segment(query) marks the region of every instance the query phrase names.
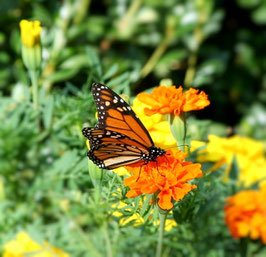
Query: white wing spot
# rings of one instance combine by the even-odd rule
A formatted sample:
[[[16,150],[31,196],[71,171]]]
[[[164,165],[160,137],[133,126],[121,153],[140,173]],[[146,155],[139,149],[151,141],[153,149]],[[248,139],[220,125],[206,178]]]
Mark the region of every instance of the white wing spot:
[[[123,109],[126,111],[127,111],[127,109],[124,105]]]
[[[101,107],[99,108],[103,110],[105,108],[103,106],[99,106]]]
[[[120,99],[120,102],[123,103],[125,101],[122,99]]]
[[[108,101],[106,101],[105,104],[106,106],[110,106],[110,102]]]
[[[116,104],[118,101],[119,100],[115,99],[112,101]]]

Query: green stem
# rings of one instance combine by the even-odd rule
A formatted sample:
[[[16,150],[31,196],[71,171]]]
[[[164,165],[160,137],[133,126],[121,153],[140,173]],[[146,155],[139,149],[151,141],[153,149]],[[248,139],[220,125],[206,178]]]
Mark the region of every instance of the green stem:
[[[168,46],[169,42],[169,38],[167,37],[166,37],[155,50],[152,55],[149,59],[144,66],[141,71],[141,77],[144,78],[152,71],[158,61],[164,53],[166,50]]]
[[[109,234],[107,225],[105,222],[103,225],[103,233],[105,238],[106,246],[106,256],[109,257],[113,257],[111,243]]]
[[[82,20],[86,17],[89,7],[91,3],[91,1],[89,0],[80,0],[79,3],[78,7],[76,11],[76,14],[73,21],[74,24],[78,24],[82,22]]]
[[[188,59],[188,68],[186,72],[184,82],[184,86],[187,88],[192,86],[192,83],[195,76],[196,71],[196,67],[198,56],[198,51],[201,45],[204,40],[203,26],[208,21],[210,13],[211,13],[211,9],[210,4],[207,9],[206,6],[203,0],[196,0],[196,4],[198,11],[199,16],[198,21],[198,23],[193,33],[193,35],[196,46],[192,51]]]
[[[161,43],[159,44],[140,72],[141,77],[144,78],[152,71],[157,63],[161,57],[165,52],[172,41],[174,33],[175,26],[176,25],[171,22],[168,22],[166,26],[165,36]]]
[[[72,217],[68,211],[65,211],[65,213],[69,220],[74,224],[74,228],[77,232],[78,233],[83,244],[85,250],[89,253],[96,257],[102,257],[101,253],[99,252],[92,242],[91,237],[90,239],[88,232],[86,235],[85,233],[79,225]]]
[[[123,30],[127,29],[130,22],[138,10],[141,6],[142,4],[142,0],[134,0],[133,2],[132,0],[130,7],[129,7],[127,12],[124,16],[119,23],[118,28],[122,30]]]
[[[161,257],[162,255],[163,240],[164,232],[166,217],[167,217],[168,211],[164,211],[160,209],[159,210],[160,223],[159,232],[159,236],[157,244],[156,255],[156,257]]]
[[[34,110],[36,110],[37,111],[39,106],[38,85],[39,76],[39,72],[36,70],[29,70],[29,73],[33,89],[32,94],[33,92],[33,102]]]
[[[240,256],[243,257],[247,257],[252,256],[249,252],[249,246],[248,248],[249,244],[248,246],[249,240],[249,238],[240,238],[239,242],[240,252]]]
[[[188,88],[191,87],[193,80],[195,76],[196,70],[197,56],[197,52],[193,52],[189,57],[188,62],[188,68],[185,75],[184,83],[184,87]]]

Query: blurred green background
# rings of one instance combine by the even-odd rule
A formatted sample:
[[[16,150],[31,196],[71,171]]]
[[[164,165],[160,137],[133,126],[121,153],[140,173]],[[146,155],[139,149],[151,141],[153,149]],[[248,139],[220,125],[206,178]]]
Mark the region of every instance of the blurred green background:
[[[94,185],[88,174],[85,140],[81,133],[82,127],[95,125],[95,109],[89,87],[93,81],[103,83],[120,93],[124,93],[132,97],[138,93],[158,85],[162,79],[170,78],[176,86],[181,85],[186,89],[192,87],[206,91],[212,104],[203,111],[190,114],[189,121],[194,126],[189,135],[191,139],[206,140],[209,133],[224,136],[238,134],[265,141],[266,111],[265,107],[266,95],[266,2],[262,0],[239,0],[235,1],[193,0],[182,1],[166,0],[135,0],[97,1],[81,0],[51,1],[1,0],[0,5],[0,245],[4,244],[19,231],[26,230],[36,237],[49,239],[50,243],[62,248],[73,256],[96,256],[90,242],[96,245],[97,252],[105,256],[105,251],[101,248],[106,236],[102,229],[108,227],[114,247],[114,256],[153,256],[154,252],[150,246],[156,244],[156,229],[152,225],[144,227],[119,227],[119,220],[110,216],[110,200],[117,201],[111,194],[119,187],[123,187],[122,178],[108,172],[103,174],[101,201],[94,193]],[[228,254],[237,249],[236,242],[231,240],[223,222],[222,210],[225,196],[229,194],[225,185],[220,185],[220,193],[211,192],[208,196],[201,195],[210,206],[208,210],[203,210],[204,222],[196,223],[197,210],[191,212],[196,214],[185,218],[185,225],[178,231],[169,232],[167,247],[169,256],[180,253],[184,256],[237,256]],[[40,78],[40,106],[38,114],[32,109],[30,80],[22,61],[19,23],[21,19],[39,20],[43,28],[41,36],[43,50],[43,63]],[[209,235],[207,229],[212,226],[213,248],[207,242]],[[67,201],[68,207],[62,209],[62,201]],[[201,230],[201,236],[192,233],[197,229]]]

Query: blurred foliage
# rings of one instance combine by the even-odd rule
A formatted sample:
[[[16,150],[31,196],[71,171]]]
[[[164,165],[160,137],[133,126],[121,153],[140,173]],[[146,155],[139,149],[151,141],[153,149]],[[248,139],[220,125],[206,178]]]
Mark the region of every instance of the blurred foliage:
[[[266,12],[265,0],[214,1],[210,0],[167,1],[152,0],[124,0],[108,1],[70,0],[61,1],[41,0],[28,1],[21,0],[0,1],[0,183],[0,242],[1,246],[21,230],[26,230],[37,240],[48,239],[51,245],[61,247],[73,256],[112,256],[150,256],[154,256],[158,229],[149,222],[144,226],[136,227],[129,224],[123,227],[119,223],[119,219],[111,215],[111,205],[118,201],[117,188],[122,188],[121,200],[126,198],[122,178],[111,172],[104,170],[100,182],[93,181],[88,173],[85,140],[81,133],[82,127],[95,125],[95,108],[90,91],[91,81],[103,82],[118,92],[131,96],[155,86],[164,78],[171,78],[175,84],[203,89],[210,97],[211,106],[188,117],[188,135],[190,139],[207,140],[208,133],[224,136],[236,133],[265,141],[266,109],[266,79],[265,34]],[[233,175],[229,183],[222,182],[223,172],[223,168],[214,173],[208,174],[198,181],[198,189],[175,206],[174,217],[180,225],[165,234],[165,256],[238,256],[240,242],[232,239],[223,220],[223,208],[225,198],[239,189]],[[21,19],[40,20],[42,25],[43,66],[40,81],[40,108],[38,114],[32,109],[30,80],[21,59],[21,43],[18,23]],[[250,246],[257,256],[265,256],[265,249],[257,242],[251,242]],[[138,205],[138,199],[128,199],[128,203]],[[208,170],[208,164],[204,164],[204,170]],[[126,216],[138,211],[134,209]]]

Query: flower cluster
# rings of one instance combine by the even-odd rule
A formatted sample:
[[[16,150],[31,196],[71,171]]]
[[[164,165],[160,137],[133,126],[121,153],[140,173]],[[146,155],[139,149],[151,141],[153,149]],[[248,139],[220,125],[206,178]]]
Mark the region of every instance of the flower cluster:
[[[237,162],[240,169],[240,182],[247,186],[264,179],[266,179],[266,160],[264,156],[262,143],[249,138],[247,138],[236,135],[229,138],[223,138],[213,135],[209,135],[209,141],[208,143],[192,141],[191,143],[192,147],[192,151],[201,146],[206,146],[206,148],[202,150],[199,150],[197,160],[201,162],[216,162],[215,169],[224,164],[227,164],[227,173],[231,168],[232,162],[235,155]]]
[[[187,155],[179,151],[173,151],[169,150],[165,156],[158,157],[157,162],[151,162],[141,167],[126,167],[128,171],[134,175],[125,179],[124,182],[130,189],[126,196],[129,197],[135,197],[142,194],[153,194],[158,192],[158,204],[161,209],[170,210],[173,206],[172,199],[179,201],[189,192],[198,186],[187,183],[189,181],[195,178],[202,176],[201,165],[190,162],[185,162],[184,159]]]
[[[116,210],[112,212],[112,216],[119,218],[119,223],[121,226],[125,226],[130,223],[132,223],[134,227],[135,226],[143,225],[145,222],[144,218],[138,213],[140,212],[136,212],[133,214],[128,215],[130,216],[125,215],[125,212],[132,212],[132,209],[136,207],[130,206],[126,203],[122,201],[121,201],[117,204],[112,205],[112,208]],[[176,227],[177,225],[176,221],[172,218],[167,217],[165,224],[165,231],[169,231],[173,229],[173,227]],[[159,226],[159,220],[155,220],[151,223],[155,226]],[[152,219],[153,209],[150,213],[151,215],[149,220]],[[173,213],[169,213],[170,215]],[[140,207],[141,209],[141,204]]]
[[[192,88],[183,93],[183,87],[176,88],[176,86],[169,86],[171,87],[163,86],[159,86],[153,90],[151,94],[145,93],[141,93],[137,96],[140,101],[148,105],[150,107],[145,109],[145,114],[150,116],[157,113],[164,114],[168,114],[172,113],[175,115],[180,115],[181,112],[186,112],[194,110],[200,110],[204,108],[210,104],[208,97],[203,91],[199,92],[199,90]]]
[[[28,256],[35,257],[69,257],[69,254],[66,253],[60,249],[54,247],[49,245],[49,244],[46,240],[42,245],[38,243],[31,239],[29,235],[25,232],[21,232],[17,234],[16,239],[10,241],[5,244],[3,248],[4,249],[3,256],[4,257],[24,257]]]
[[[254,240],[261,238],[262,242],[266,244],[266,191],[266,186],[263,186],[259,191],[251,190],[242,191],[233,196],[227,198],[227,202],[224,209],[225,213],[225,220],[228,227],[231,233],[234,238],[249,237]]]

